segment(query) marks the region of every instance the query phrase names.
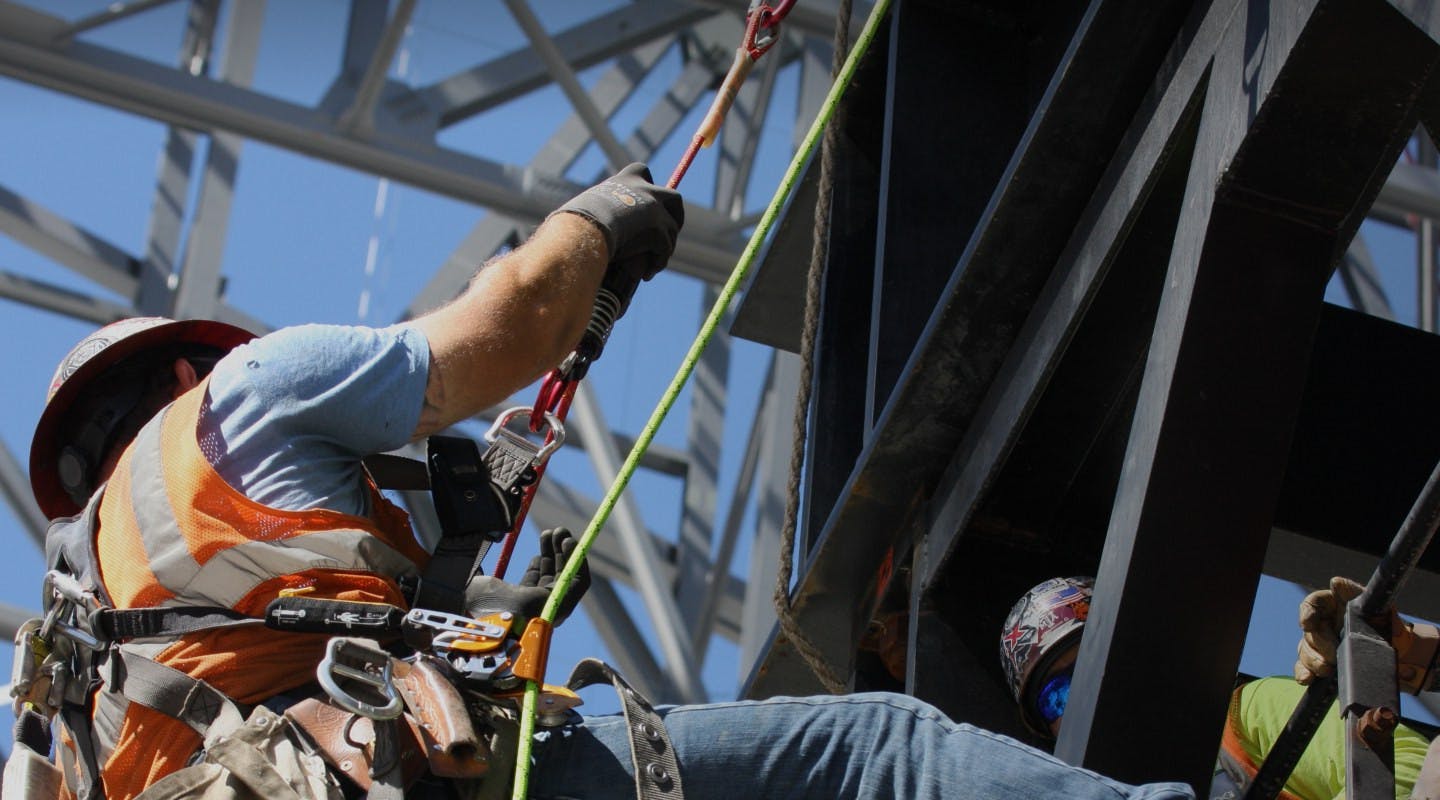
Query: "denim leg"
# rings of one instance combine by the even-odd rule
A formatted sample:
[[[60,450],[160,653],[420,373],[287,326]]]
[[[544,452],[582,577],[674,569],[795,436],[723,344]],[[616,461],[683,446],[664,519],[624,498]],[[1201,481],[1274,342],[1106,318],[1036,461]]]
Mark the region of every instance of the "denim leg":
[[[904,695],[875,693],[828,697],[791,698],[661,708],[679,759],[686,796],[692,800],[749,800],[756,798],[837,800],[842,799],[1013,798],[1017,800],[1057,797],[1103,800],[1193,798],[1185,784],[1151,784],[1135,788],[1069,765],[1014,740],[949,720],[932,706]],[[532,796],[538,800],[627,800],[634,797],[627,730],[622,716],[589,717],[581,724],[542,735],[532,776]]]

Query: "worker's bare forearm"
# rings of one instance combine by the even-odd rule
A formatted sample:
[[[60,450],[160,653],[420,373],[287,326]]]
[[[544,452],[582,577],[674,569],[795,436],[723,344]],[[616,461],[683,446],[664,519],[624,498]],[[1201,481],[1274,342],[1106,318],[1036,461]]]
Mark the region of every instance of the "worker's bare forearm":
[[[416,325],[429,339],[431,355],[426,405],[415,435],[422,436],[494,405],[555,367],[577,343],[590,313],[607,261],[604,240],[593,224],[575,214],[552,215],[525,245],[494,260],[479,271],[464,294],[451,303],[416,320]]]

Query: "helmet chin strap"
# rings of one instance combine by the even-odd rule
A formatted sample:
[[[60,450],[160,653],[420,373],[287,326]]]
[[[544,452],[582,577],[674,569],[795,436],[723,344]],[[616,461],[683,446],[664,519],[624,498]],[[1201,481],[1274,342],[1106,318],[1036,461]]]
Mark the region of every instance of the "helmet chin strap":
[[[83,507],[87,503],[95,485],[96,471],[103,461],[118,426],[136,407],[144,391],[145,382],[141,380],[127,381],[123,387],[98,399],[96,410],[89,414],[74,436],[61,450],[57,459],[57,469],[63,487],[72,500]]]

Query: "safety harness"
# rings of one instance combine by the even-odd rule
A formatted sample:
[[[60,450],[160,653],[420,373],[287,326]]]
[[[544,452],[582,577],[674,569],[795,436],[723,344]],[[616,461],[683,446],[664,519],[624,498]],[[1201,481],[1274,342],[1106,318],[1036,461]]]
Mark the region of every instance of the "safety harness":
[[[483,455],[470,439],[432,437],[428,452],[429,482],[444,534],[423,577],[402,582],[412,609],[387,604],[339,601],[284,590],[259,619],[226,608],[193,606],[116,609],[99,578],[95,536],[103,486],[76,517],[56,521],[47,533],[43,617],[28,621],[17,634],[12,691],[16,713],[14,773],[5,778],[6,796],[57,796],[61,775],[79,800],[103,800],[101,773],[118,722],[95,710],[110,697],[138,704],[186,723],[205,743],[184,782],[208,780],[216,773],[231,773],[258,796],[273,797],[278,786],[307,797],[339,792],[338,774],[375,800],[400,799],[422,774],[473,784],[467,797],[504,797],[514,760],[525,645],[515,615],[507,611],[475,619],[462,615],[463,591],[489,546],[512,527],[525,489],[565,436],[558,420],[549,441],[540,445],[505,428],[523,409],[512,409],[496,420]],[[277,631],[331,635],[315,675],[321,691],[279,696],[254,708],[242,706],[207,683],[153,659],[165,645],[186,634],[260,624]],[[638,798],[681,797],[679,771],[663,725],[647,702],[608,666],[590,659],[578,666],[567,687],[545,686],[541,726],[571,723],[579,699],[574,690],[603,680],[617,687],[632,729]],[[69,741],[54,746],[51,721],[57,719]],[[45,757],[57,750],[58,770]],[[109,727],[110,743],[97,727]]]

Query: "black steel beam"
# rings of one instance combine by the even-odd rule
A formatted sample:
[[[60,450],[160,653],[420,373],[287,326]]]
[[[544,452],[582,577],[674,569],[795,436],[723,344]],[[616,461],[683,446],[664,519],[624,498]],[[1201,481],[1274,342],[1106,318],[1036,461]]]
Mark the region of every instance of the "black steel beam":
[[[1152,81],[1190,5],[1186,1],[1098,0],[1087,10],[1059,63],[1022,62],[1011,66],[1055,76],[1036,101],[1029,125],[1013,144],[1013,155],[993,187],[968,187],[991,197],[971,232],[947,226],[926,233],[943,249],[958,236],[969,240],[943,287],[933,294],[933,310],[881,414],[846,479],[839,501],[828,512],[794,597],[795,613],[834,663],[847,663],[853,652],[861,604],[854,601],[870,587],[879,557],[892,542],[891,532],[931,494],[1007,351]],[[783,640],[769,649],[743,691],[750,696],[816,690],[819,686]],[[933,165],[933,181],[946,182],[945,160],[918,151],[909,155]],[[972,127],[984,126],[982,113],[952,131],[952,141],[964,143]],[[922,77],[943,98],[950,87],[931,73]],[[982,80],[987,71],[948,74],[953,80]],[[866,254],[860,251],[848,269],[864,269]],[[895,109],[912,117],[926,109]]]
[[[1434,42],[1383,2],[1340,0],[1314,3],[1248,3],[1232,18],[1214,57],[1191,173],[1130,438],[1057,755],[1126,781],[1178,779],[1207,786],[1228,695],[1234,679],[1298,411],[1326,279],[1414,126],[1418,97],[1438,55]],[[1165,697],[1166,714],[1139,713]],[[1156,632],[1171,632],[1158,654]]]

